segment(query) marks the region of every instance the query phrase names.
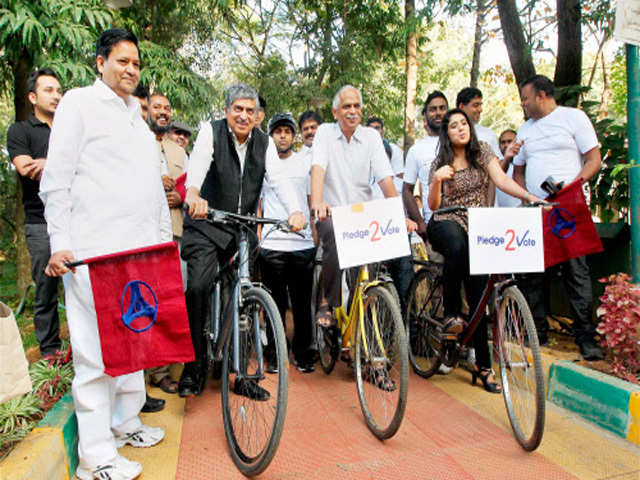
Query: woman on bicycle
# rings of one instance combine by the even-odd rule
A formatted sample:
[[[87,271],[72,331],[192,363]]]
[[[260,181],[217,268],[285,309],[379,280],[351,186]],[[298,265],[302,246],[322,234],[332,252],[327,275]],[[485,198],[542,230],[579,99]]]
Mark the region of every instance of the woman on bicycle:
[[[526,202],[540,201],[504,173],[497,158],[488,144],[479,141],[466,113],[458,109],[452,109],[445,114],[440,132],[438,155],[431,168],[428,201],[431,211],[448,206],[487,207],[490,179],[501,190]],[[483,288],[487,280],[486,276],[469,276],[468,227],[466,210],[442,214],[434,213],[428,224],[427,233],[432,247],[445,257],[443,273],[443,299],[445,319],[444,327],[446,332],[458,334],[464,330],[465,323],[461,315],[461,285],[464,281],[471,316],[481,297]],[[480,378],[485,389],[492,393],[501,393],[501,388],[495,381],[491,367],[491,361],[488,343],[486,317],[474,332],[473,342],[476,353],[476,362],[473,373],[473,385]]]

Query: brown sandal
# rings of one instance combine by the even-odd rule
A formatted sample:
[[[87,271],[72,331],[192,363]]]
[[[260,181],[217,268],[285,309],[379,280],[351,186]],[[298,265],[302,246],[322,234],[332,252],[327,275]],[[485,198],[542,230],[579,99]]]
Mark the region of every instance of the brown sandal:
[[[459,334],[463,331],[466,326],[466,324],[464,320],[458,316],[449,316],[445,321],[443,325],[443,331],[447,333]]]
[[[168,376],[166,376],[158,383],[151,381],[151,386],[159,388],[165,393],[174,394],[178,392],[178,382],[173,380]]]

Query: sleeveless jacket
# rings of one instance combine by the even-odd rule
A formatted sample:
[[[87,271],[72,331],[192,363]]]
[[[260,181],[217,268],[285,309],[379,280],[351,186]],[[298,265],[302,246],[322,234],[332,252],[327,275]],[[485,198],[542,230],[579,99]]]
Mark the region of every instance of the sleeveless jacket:
[[[207,200],[211,208],[242,214],[255,214],[257,207],[265,173],[266,155],[269,139],[267,135],[258,128],[254,128],[251,133],[244,162],[244,169],[241,170],[240,161],[234,143],[233,135],[228,126],[226,119],[212,122],[213,138],[213,156],[211,165],[200,190],[200,196]],[[233,237],[233,231],[221,226],[198,220],[185,216],[185,227],[195,228],[208,237],[220,248],[226,248]]]

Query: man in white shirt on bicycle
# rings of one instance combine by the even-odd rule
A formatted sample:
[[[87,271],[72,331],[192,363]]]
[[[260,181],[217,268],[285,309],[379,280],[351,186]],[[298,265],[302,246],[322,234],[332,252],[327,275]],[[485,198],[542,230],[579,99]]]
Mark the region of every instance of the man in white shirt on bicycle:
[[[393,182],[393,172],[380,136],[375,129],[361,126],[362,112],[362,96],[358,89],[350,85],[344,85],[334,96],[332,104],[332,113],[336,122],[323,124],[318,128],[313,144],[313,157],[311,173],[311,210],[317,221],[316,227],[323,249],[323,284],[326,301],[322,303],[317,314],[317,321],[323,325],[329,326],[333,322],[331,310],[341,304],[341,277],[330,211],[334,207],[372,200],[371,177],[379,185],[385,197],[394,197],[398,195]],[[407,227],[409,231],[415,230],[416,224],[407,218]]]

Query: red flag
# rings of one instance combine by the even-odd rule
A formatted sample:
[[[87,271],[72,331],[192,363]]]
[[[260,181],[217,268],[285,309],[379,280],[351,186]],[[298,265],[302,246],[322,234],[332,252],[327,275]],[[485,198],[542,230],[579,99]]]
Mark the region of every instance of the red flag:
[[[176,190],[184,203],[186,196],[186,173],[183,173],[183,174],[176,178]]]
[[[543,229],[545,268],[561,263],[570,259],[602,251],[603,247],[592,220],[590,212],[586,203],[582,187],[582,182],[578,179],[562,189],[557,194],[550,196],[547,200],[559,204],[549,212],[543,212]]]
[[[105,373],[112,376],[117,376],[148,368],[179,362],[187,362],[195,360],[185,303],[177,244],[171,242],[87,259],[83,262],[88,265],[98,323]]]

